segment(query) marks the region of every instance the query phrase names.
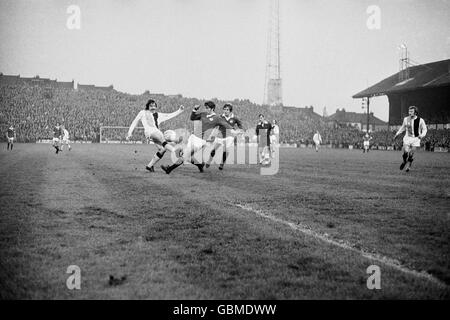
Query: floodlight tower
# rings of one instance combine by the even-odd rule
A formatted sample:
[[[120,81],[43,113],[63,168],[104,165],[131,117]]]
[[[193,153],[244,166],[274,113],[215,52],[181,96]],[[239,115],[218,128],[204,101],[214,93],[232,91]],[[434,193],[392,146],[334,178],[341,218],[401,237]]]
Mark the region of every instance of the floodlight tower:
[[[272,106],[282,106],[282,85],[280,67],[280,8],[279,0],[270,0],[269,29],[268,28],[266,67],[264,95],[263,103]]]
[[[398,47],[399,51],[399,82],[409,79],[409,64],[410,66],[408,47],[404,44],[402,44]]]

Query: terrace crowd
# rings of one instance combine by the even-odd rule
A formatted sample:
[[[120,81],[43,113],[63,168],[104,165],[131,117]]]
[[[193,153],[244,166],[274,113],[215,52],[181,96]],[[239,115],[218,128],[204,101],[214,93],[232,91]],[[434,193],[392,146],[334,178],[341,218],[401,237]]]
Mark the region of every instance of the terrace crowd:
[[[172,112],[178,109],[179,105],[184,105],[187,109],[181,115],[161,124],[161,130],[182,128],[191,130],[193,125],[189,118],[192,107],[197,104],[203,104],[204,100],[184,97],[180,95],[169,96],[160,94],[156,95],[147,92],[140,95],[132,95],[112,90],[91,89],[87,90],[74,90],[63,88],[46,88],[39,86],[3,84],[0,83],[0,120],[1,140],[5,140],[5,133],[10,124],[15,127],[18,141],[23,142],[31,142],[52,137],[52,129],[56,122],[62,123],[69,130],[71,140],[99,141],[101,126],[116,126],[129,127],[138,111],[142,109],[148,99],[152,98],[157,101],[160,112]],[[335,147],[347,147],[351,145],[356,148],[361,148],[363,133],[357,129],[348,127],[338,128],[330,128],[323,118],[313,112],[311,108],[286,108],[279,114],[266,106],[258,105],[247,100],[222,101],[213,99],[217,106],[219,114],[223,105],[228,102],[235,106],[233,111],[241,119],[250,137],[254,134],[255,129],[259,114],[264,114],[267,120],[271,121],[276,119],[280,127],[280,143],[312,144],[312,137],[317,130],[322,134],[323,144],[330,144]],[[443,130],[429,129],[428,135],[422,142],[430,149],[437,147],[448,148],[450,144],[450,130]],[[372,145],[376,148],[385,148],[390,146],[396,149],[401,149],[401,139],[392,140],[395,132],[385,130],[372,133]],[[118,134],[123,139],[125,131]]]

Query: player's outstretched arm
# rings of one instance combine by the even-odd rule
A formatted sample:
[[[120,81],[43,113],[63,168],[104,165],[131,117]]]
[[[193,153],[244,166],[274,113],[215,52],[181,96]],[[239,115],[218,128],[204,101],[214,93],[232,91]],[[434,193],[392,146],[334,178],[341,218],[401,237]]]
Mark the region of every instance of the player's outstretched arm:
[[[183,112],[184,110],[184,106],[182,105],[180,105],[178,110],[174,112],[170,113],[158,113],[158,117],[159,123],[161,123],[173,118],[177,116]]]
[[[142,112],[141,110],[133,121],[128,131],[126,139],[129,140],[131,137],[134,130],[142,116]]]
[[[190,119],[192,121],[201,120],[201,113],[198,112],[198,111],[200,107],[199,105],[195,105],[191,114]]]

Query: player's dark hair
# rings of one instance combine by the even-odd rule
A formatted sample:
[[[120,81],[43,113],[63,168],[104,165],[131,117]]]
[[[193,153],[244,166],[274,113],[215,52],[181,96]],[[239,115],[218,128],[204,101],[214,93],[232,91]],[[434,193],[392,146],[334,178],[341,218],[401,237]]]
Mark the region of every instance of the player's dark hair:
[[[233,106],[231,104],[227,103],[223,106],[223,109],[228,108],[230,111],[231,113],[233,109]]]
[[[417,115],[418,117],[419,112],[418,107],[414,106],[410,106],[409,109],[414,109],[415,113],[415,115]]]
[[[150,105],[154,103],[157,107],[157,104],[156,103],[153,99],[149,99],[145,106],[146,106],[145,110],[149,110]]]
[[[262,116],[263,118],[264,116],[264,114],[260,114],[259,113],[258,118]]]
[[[214,102],[212,101],[206,101],[204,104],[204,106],[209,108],[213,110],[215,110],[215,106],[216,107]]]

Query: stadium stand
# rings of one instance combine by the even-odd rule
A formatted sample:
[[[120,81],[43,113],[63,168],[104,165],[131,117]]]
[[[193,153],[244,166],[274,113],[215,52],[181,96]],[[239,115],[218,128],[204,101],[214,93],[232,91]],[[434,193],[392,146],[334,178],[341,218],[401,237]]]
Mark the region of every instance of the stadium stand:
[[[1,141],[5,140],[4,134],[10,124],[16,128],[18,142],[34,142],[52,137],[51,129],[58,120],[70,131],[71,140],[99,142],[100,126],[129,126],[138,112],[149,98],[156,99],[161,112],[171,112],[177,109],[180,104],[190,107],[196,104],[202,104],[204,100],[174,95],[153,94],[148,91],[140,95],[132,95],[116,91],[113,87],[82,86],[74,90],[71,82],[63,82],[61,86],[54,80],[36,81],[41,78],[24,78],[0,75],[0,119]],[[312,137],[317,129],[322,134],[323,144],[338,148],[346,148],[350,146],[361,149],[363,132],[352,126],[329,126],[328,120],[313,112],[312,106],[303,108],[284,107],[282,113],[275,113],[267,106],[259,105],[247,100],[222,101],[213,99],[218,107],[217,111],[221,113],[221,107],[227,102],[233,104],[235,112],[252,135],[257,122],[258,115],[263,113],[269,121],[276,119],[280,127],[280,142],[284,144],[313,145]],[[429,133],[423,142],[429,151],[436,147],[448,148],[450,144],[450,130],[430,128]],[[372,133],[372,144],[374,149],[401,148],[401,140],[392,143],[393,132],[386,130],[379,130]],[[192,129],[192,123],[189,119],[189,111],[161,125],[161,130],[183,128]]]

